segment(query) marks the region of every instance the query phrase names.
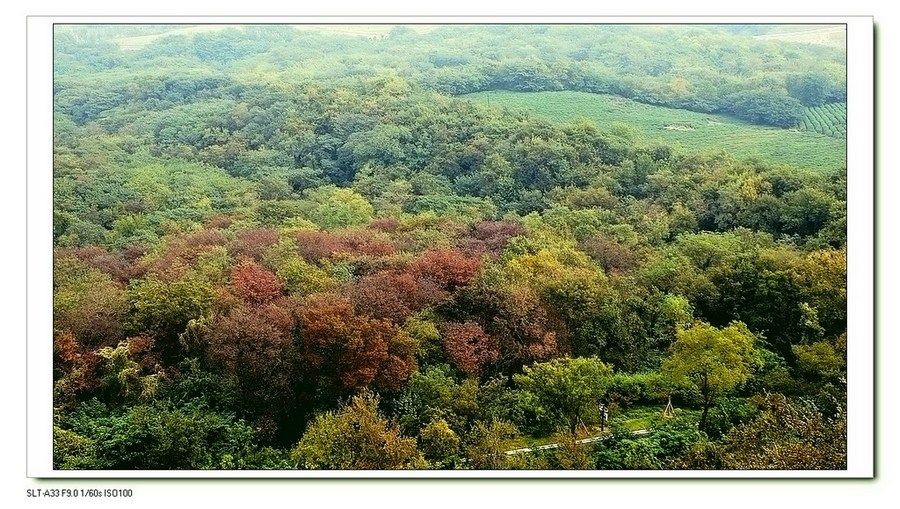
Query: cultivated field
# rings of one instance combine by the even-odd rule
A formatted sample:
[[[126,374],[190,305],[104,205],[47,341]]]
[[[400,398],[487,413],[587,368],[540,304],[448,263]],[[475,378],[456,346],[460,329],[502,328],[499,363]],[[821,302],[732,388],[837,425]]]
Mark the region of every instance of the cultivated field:
[[[760,126],[741,121],[727,116],[708,114],[644,104],[617,96],[566,91],[552,92],[523,92],[491,91],[464,95],[469,99],[485,104],[529,111],[550,120],[563,122],[582,117],[595,121],[603,130],[608,130],[617,123],[630,125],[637,129],[642,141],[649,144],[665,144],[691,152],[726,151],[740,158],[758,158],[772,162],[819,170],[825,170],[841,166],[845,163],[846,146],[844,140],[815,132]]]
[[[807,108],[805,117],[800,123],[797,128],[802,131],[814,132],[824,134],[831,137],[842,139],[846,139],[846,103],[831,103],[816,107]]]

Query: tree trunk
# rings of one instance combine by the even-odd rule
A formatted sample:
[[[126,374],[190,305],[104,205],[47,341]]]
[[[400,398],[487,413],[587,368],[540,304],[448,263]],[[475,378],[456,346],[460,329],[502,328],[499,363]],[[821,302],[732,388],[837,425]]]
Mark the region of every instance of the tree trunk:
[[[700,420],[699,425],[699,430],[706,432],[706,422],[708,414],[709,409],[711,405],[712,397],[711,392],[708,385],[708,381],[705,375],[702,380],[701,393],[703,397],[703,409]]]
[[[699,430],[706,432],[706,421],[710,405],[709,402],[704,399],[704,404],[702,413],[701,418],[699,422]]]

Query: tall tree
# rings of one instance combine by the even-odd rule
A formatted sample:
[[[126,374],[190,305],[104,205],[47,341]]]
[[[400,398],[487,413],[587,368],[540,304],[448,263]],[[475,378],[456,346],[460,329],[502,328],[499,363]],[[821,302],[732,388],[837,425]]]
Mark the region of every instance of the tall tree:
[[[613,372],[612,368],[596,358],[563,358],[524,367],[522,374],[513,375],[514,380],[526,393],[530,393],[553,420],[560,424],[565,425],[571,436],[575,437],[578,424],[582,423],[588,409],[592,406],[598,404],[605,393]]]
[[[244,304],[236,307],[227,315],[216,317],[207,327],[204,335],[208,345],[208,357],[213,364],[236,380],[241,410],[257,419],[257,424],[266,424],[266,429],[270,428],[277,418],[290,413],[292,404],[295,400],[292,386],[297,374],[297,368],[293,359],[294,351],[292,333],[296,324],[290,310],[271,304],[253,306]]]
[[[127,296],[130,306],[130,328],[137,334],[148,334],[156,339],[156,346],[167,360],[181,351],[178,339],[179,334],[183,333],[191,320],[206,316],[213,307],[216,290],[211,285],[196,274],[189,274],[173,281],[165,280],[155,275],[151,275],[142,280],[132,280],[127,291]]]
[[[478,259],[469,258],[456,251],[445,249],[439,249],[426,252],[410,266],[410,270],[419,278],[431,281],[442,288],[451,291],[468,284],[478,275],[481,267]]]
[[[490,423],[478,421],[473,427],[467,438],[468,445],[465,449],[472,468],[490,470],[509,468],[511,457],[504,452],[510,447],[508,441],[516,436],[519,432],[515,425],[509,422],[495,418]]]
[[[418,346],[403,330],[386,320],[372,319],[356,314],[349,300],[332,294],[316,294],[307,299],[299,313],[300,329],[300,351],[309,373],[326,391],[339,394],[358,390],[373,384],[382,390],[397,390],[417,368],[415,356]]]
[[[285,285],[281,278],[251,260],[244,260],[232,270],[231,277],[233,288],[237,295],[247,302],[253,304],[263,304],[274,300],[283,294]]]
[[[443,337],[445,349],[449,358],[457,368],[469,375],[479,375],[485,366],[497,360],[499,356],[499,343],[497,339],[487,335],[477,323],[471,322],[448,324],[445,328]]]
[[[671,356],[663,363],[663,371],[668,380],[675,384],[688,383],[697,388],[702,398],[702,413],[699,425],[701,429],[705,430],[708,411],[717,398],[732,391],[748,379],[755,361],[753,350],[755,335],[741,322],[735,322],[720,330],[706,323],[700,322],[687,329],[678,331],[675,343],[671,346]]]

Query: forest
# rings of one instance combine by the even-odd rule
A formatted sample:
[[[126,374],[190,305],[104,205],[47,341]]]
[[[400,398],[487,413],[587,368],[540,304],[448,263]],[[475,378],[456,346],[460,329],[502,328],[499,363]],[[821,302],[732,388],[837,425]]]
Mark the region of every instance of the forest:
[[[810,30],[803,26],[723,25],[352,25],[302,26],[56,25],[54,34],[53,211],[53,464],[55,469],[128,470],[588,469],[605,470],[842,470],[847,468],[847,281],[846,56],[842,38],[810,42],[778,36]],[[615,106],[594,114],[596,104]]]

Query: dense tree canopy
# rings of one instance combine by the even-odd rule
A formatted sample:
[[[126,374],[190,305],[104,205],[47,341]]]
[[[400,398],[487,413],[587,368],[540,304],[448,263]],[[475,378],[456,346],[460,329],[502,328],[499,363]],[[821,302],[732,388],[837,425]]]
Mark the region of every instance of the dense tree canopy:
[[[841,468],[846,462],[847,328],[846,168],[797,167],[776,158],[738,159],[726,145],[693,150],[645,141],[632,125],[581,120],[559,122],[466,99],[466,92],[575,90],[765,124],[768,136],[783,136],[810,108],[846,101],[844,49],[753,36],[780,33],[772,27],[531,25],[371,27],[372,33],[339,33],[328,27],[251,26],[172,33],[173,26],[58,26],[54,42],[53,293],[54,467],[67,469],[722,468]],[[600,430],[599,402],[607,404],[612,431]],[[552,442],[565,443],[524,453],[507,452]],[[575,438],[602,433],[604,439],[578,443]]]

